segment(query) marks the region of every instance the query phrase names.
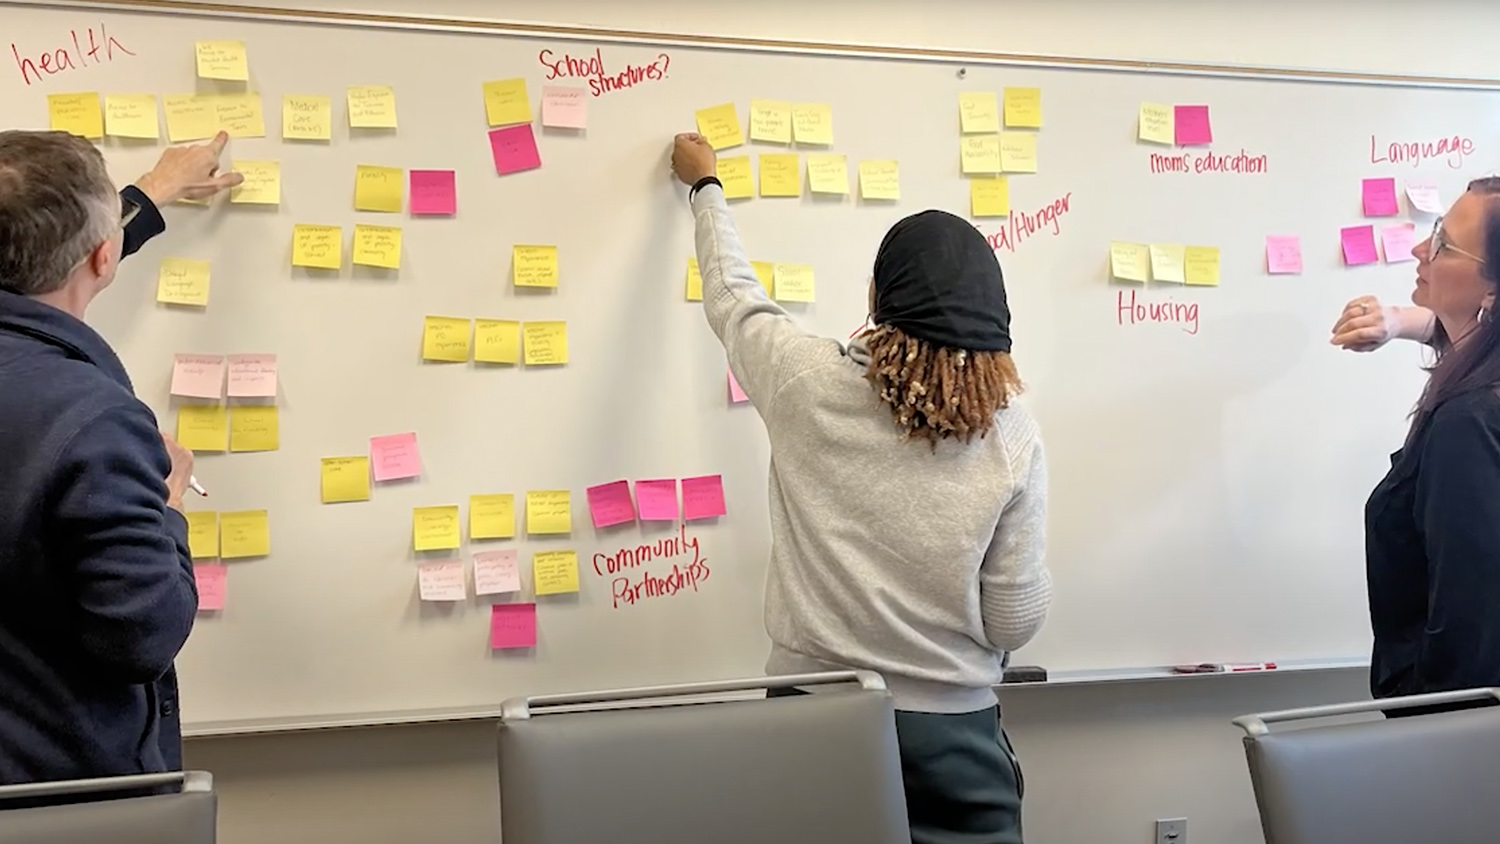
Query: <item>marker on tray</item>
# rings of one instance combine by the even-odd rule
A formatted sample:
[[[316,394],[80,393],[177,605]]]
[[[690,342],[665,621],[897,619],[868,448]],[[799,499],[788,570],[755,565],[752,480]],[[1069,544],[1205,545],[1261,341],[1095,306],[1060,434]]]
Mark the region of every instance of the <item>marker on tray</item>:
[[[1277,664],[1273,662],[1262,662],[1260,663],[1228,663],[1224,664],[1208,663],[1203,663],[1196,665],[1182,665],[1173,667],[1172,672],[1176,674],[1206,674],[1254,672],[1276,670]]]

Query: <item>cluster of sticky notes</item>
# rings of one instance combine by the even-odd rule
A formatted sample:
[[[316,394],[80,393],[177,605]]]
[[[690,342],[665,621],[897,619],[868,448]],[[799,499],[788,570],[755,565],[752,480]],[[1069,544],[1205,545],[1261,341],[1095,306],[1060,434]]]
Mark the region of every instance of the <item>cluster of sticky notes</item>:
[[[1202,286],[1217,286],[1220,282],[1220,253],[1218,247],[1169,244],[1148,244],[1116,241],[1110,244],[1110,275],[1117,280],[1145,283],[1151,281]]]
[[[1138,138],[1143,141],[1167,145],[1188,146],[1211,144],[1213,139],[1209,106],[1200,104],[1188,105],[1172,105],[1150,102],[1141,102],[1138,115]]]
[[[209,300],[211,266],[209,261],[196,259],[166,258],[160,265],[157,289],[157,301],[164,304],[200,308],[206,308]]]
[[[187,512],[189,547],[190,555],[194,560],[211,559],[242,559],[268,556],[271,549],[269,515],[265,509],[233,512],[193,511]]]
[[[620,480],[587,488],[587,499],[593,523],[596,529],[641,521],[691,521],[716,518],[727,514],[721,475],[707,475],[680,480],[681,496],[679,505],[679,481],[675,479],[652,479],[635,481],[633,498],[630,481]]]
[[[794,103],[783,101],[754,99],[750,107],[751,140],[780,144],[832,145],[833,141],[832,110],[830,105],[817,103]],[[696,121],[699,131],[716,151],[745,144],[745,138],[735,103],[724,103],[696,111]]]
[[[168,95],[163,98],[169,141],[176,142],[195,141],[213,137],[220,129],[235,138],[265,138],[265,124],[260,95],[252,93],[210,95]]]
[[[811,265],[804,264],[752,261],[751,265],[767,296],[783,302],[793,302],[810,303],[815,301],[815,272]],[[687,267],[685,296],[688,301],[701,301],[703,297],[701,268],[695,258],[689,258]]]
[[[507,364],[523,363],[528,366],[554,366],[568,364],[568,347],[566,323],[562,321],[535,321],[531,322],[428,316],[424,321],[422,356],[425,361],[463,363],[472,359],[478,363]]]
[[[557,247],[552,245],[514,245],[512,256],[512,280],[515,287],[550,288],[558,288],[559,278],[558,253]]]
[[[749,156],[726,157],[718,160],[716,173],[722,185],[726,199],[747,199],[755,196],[788,198],[801,197],[803,190],[801,157],[795,153],[771,153],[759,155],[759,178],[758,182]],[[806,159],[807,185],[812,194],[844,197],[850,193],[850,169],[846,155],[830,153],[809,153]],[[861,198],[868,201],[894,201],[900,199],[899,166],[895,160],[865,160],[858,163],[858,175]]]
[[[1356,266],[1374,264],[1380,262],[1380,252],[1377,246],[1375,226],[1371,225],[1343,227],[1340,232],[1341,252],[1346,266]],[[1417,242],[1414,224],[1409,223],[1400,223],[1382,227],[1380,237],[1384,250],[1386,263],[1399,263],[1415,260],[1411,252]]]
[[[965,176],[992,177],[1002,173],[1037,173],[1037,134],[1033,131],[1010,131],[1015,129],[1036,130],[1042,126],[1041,89],[1029,87],[1006,87],[1001,97],[989,91],[963,92],[959,96],[960,136],[960,169]],[[971,184],[971,213],[975,216],[1004,216],[1009,214],[1008,184],[990,178],[977,187]]]
[[[275,355],[262,354],[229,356],[178,354],[174,360],[170,391],[173,396],[211,400],[213,404],[185,404],[178,408],[177,438],[184,447],[194,451],[226,451],[239,452],[274,451],[279,448],[279,410],[274,404],[238,404],[228,407],[219,403],[228,382],[228,396],[232,399],[275,399],[277,392],[277,367]]]
[[[293,229],[292,266],[310,269],[339,271],[343,264],[343,228],[338,226],[296,224]],[[400,269],[402,255],[403,231],[398,227],[363,224],[356,224],[353,229],[350,260],[354,265],[394,270]]]

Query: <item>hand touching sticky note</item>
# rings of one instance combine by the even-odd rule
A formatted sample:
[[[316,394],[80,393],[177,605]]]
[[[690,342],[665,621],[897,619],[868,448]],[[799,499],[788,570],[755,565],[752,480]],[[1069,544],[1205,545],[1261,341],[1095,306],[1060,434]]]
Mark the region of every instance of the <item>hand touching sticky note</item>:
[[[370,501],[370,459],[366,456],[322,458],[321,462],[321,501],[325,504]]]
[[[48,94],[49,128],[54,131],[63,131],[91,140],[101,139],[104,134],[103,110],[98,92]]]
[[[745,142],[735,105],[731,102],[699,110],[696,114],[696,121],[699,132],[715,150],[719,150],[739,146]]]
[[[523,335],[524,358],[526,366],[562,365],[568,363],[568,348],[566,323],[561,321],[523,323]]]
[[[398,227],[391,227],[362,224],[356,224],[354,228],[351,261],[356,265],[395,270],[400,269],[402,250],[402,229]]]
[[[514,494],[484,494],[470,496],[470,539],[477,540],[505,539],[514,537],[516,532],[515,507]]]
[[[413,525],[414,547],[417,552],[457,549],[461,543],[460,513],[457,505],[413,508]]]
[[[249,75],[247,52],[243,42],[234,40],[196,42],[197,77],[205,79],[237,81],[248,81]]]
[[[484,99],[489,126],[494,127],[514,125],[532,122],[532,113],[525,78],[513,78],[504,80],[492,81],[483,83]]]
[[[292,262],[293,267],[333,270],[339,270],[342,264],[342,227],[299,224],[294,227],[293,237]]]
[[[571,533],[571,493],[567,490],[528,491],[526,499],[526,529],[528,534],[537,535],[558,535]]]
[[[538,553],[533,556],[533,576],[536,595],[543,596],[575,593],[579,591],[579,575],[576,551],[557,551],[553,552]]]
[[[394,213],[401,213],[403,206],[405,175],[403,169],[368,165],[358,165],[356,172],[354,204],[355,210]]]
[[[268,556],[271,551],[271,540],[268,513],[265,509],[252,511],[226,512],[220,514],[221,544],[221,559],[236,559]]]
[[[558,287],[558,251],[556,246],[544,245],[515,245],[513,249],[513,282],[516,287],[554,288]]]
[[[469,319],[435,316],[427,316],[424,320],[423,349],[423,360],[439,362],[467,362],[471,355],[471,335],[472,323]]]
[[[521,355],[521,325],[518,321],[478,319],[475,323],[474,342],[474,360],[481,363],[513,365],[520,363]]]

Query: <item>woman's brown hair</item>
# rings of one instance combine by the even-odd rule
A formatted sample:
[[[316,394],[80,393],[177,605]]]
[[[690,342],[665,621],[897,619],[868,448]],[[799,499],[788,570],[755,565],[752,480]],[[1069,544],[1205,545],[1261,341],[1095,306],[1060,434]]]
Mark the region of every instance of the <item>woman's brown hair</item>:
[[[998,411],[1009,406],[1010,400],[1024,389],[1010,355],[1004,352],[978,352],[942,347],[911,336],[892,326],[881,325],[864,336],[871,355],[866,376],[890,408],[896,424],[906,438],[926,438],[934,448],[941,439],[956,438],[968,443],[977,435],[982,438],[993,428]]]

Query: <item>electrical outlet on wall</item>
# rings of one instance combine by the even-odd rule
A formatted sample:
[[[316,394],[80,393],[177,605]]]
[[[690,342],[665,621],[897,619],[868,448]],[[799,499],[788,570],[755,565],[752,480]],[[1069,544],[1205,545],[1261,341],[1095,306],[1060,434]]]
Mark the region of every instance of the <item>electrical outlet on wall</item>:
[[[1161,819],[1156,822],[1156,844],[1187,844],[1187,821],[1184,817],[1175,819]]]

